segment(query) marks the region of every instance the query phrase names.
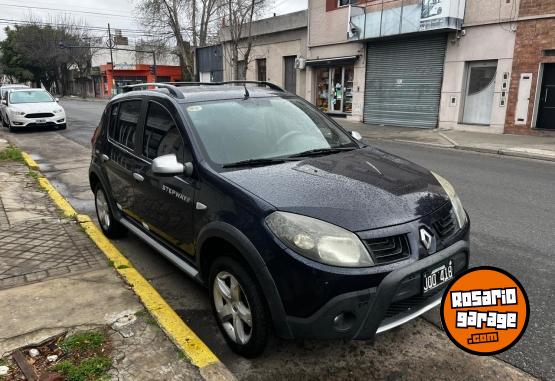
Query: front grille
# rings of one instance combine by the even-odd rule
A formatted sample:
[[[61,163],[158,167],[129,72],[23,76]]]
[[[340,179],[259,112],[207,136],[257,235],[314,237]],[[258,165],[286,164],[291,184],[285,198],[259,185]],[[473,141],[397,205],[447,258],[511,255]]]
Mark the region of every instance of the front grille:
[[[407,234],[365,240],[364,241],[374,260],[377,264],[385,264],[401,260],[410,257],[410,246],[408,241]]]
[[[42,118],[47,118],[52,117],[55,115],[51,113],[34,113],[32,114],[26,114],[25,117],[29,119]]]
[[[433,228],[438,232],[439,237],[443,239],[450,236],[456,232],[456,228],[457,224],[456,217],[453,210],[451,210],[450,213],[445,216],[439,220],[433,223]]]

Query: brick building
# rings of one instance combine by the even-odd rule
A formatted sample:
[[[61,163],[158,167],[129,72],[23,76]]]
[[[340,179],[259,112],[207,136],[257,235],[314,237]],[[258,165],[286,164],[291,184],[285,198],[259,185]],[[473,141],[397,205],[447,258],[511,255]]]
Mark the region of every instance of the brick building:
[[[521,0],[519,14],[516,29],[516,37],[507,115],[505,127],[505,133],[540,135],[555,135],[555,0]]]

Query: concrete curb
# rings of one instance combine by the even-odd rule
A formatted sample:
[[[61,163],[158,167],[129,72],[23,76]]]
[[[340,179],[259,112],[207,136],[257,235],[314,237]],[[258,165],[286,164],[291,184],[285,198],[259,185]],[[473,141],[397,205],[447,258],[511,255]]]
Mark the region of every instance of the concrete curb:
[[[484,153],[506,156],[531,159],[545,161],[555,162],[555,156],[549,156],[517,151],[509,149],[497,149],[460,145],[456,144],[450,145],[445,145],[428,142],[422,142],[406,139],[391,139],[372,137],[365,137],[365,139],[369,139],[389,141],[393,141],[403,143],[420,145],[436,147],[436,148],[453,149],[473,152]],[[446,140],[453,142],[450,138]]]
[[[104,254],[113,265],[116,270],[126,281],[130,285],[145,307],[157,321],[159,325],[170,339],[188,358],[199,370],[202,379],[209,381],[216,380],[228,381],[237,379],[208,347],[183,321],[147,280],[136,270],[128,259],[107,239],[98,227],[94,224],[89,216],[77,213],[70,204],[51,184],[42,174],[38,179],[40,187],[47,191],[54,203],[63,211],[64,215],[77,221],[89,237]],[[33,170],[38,170],[38,166],[27,153],[23,153],[24,162]]]

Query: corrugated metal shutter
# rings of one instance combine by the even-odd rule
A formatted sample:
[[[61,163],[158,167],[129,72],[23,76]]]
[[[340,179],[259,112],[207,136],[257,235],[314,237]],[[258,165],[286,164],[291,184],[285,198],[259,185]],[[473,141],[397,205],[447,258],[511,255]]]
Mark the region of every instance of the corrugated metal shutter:
[[[367,56],[366,83],[364,105],[364,123],[378,124],[409,127],[432,128],[437,127],[446,44],[446,34],[368,43]]]

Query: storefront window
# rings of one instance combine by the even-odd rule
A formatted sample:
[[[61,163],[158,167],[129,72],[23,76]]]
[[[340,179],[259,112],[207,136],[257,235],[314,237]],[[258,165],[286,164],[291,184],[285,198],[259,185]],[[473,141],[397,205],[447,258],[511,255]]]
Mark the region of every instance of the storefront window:
[[[354,70],[353,66],[337,66],[333,67],[316,68],[316,106],[321,110],[329,113],[346,114],[352,112]]]

